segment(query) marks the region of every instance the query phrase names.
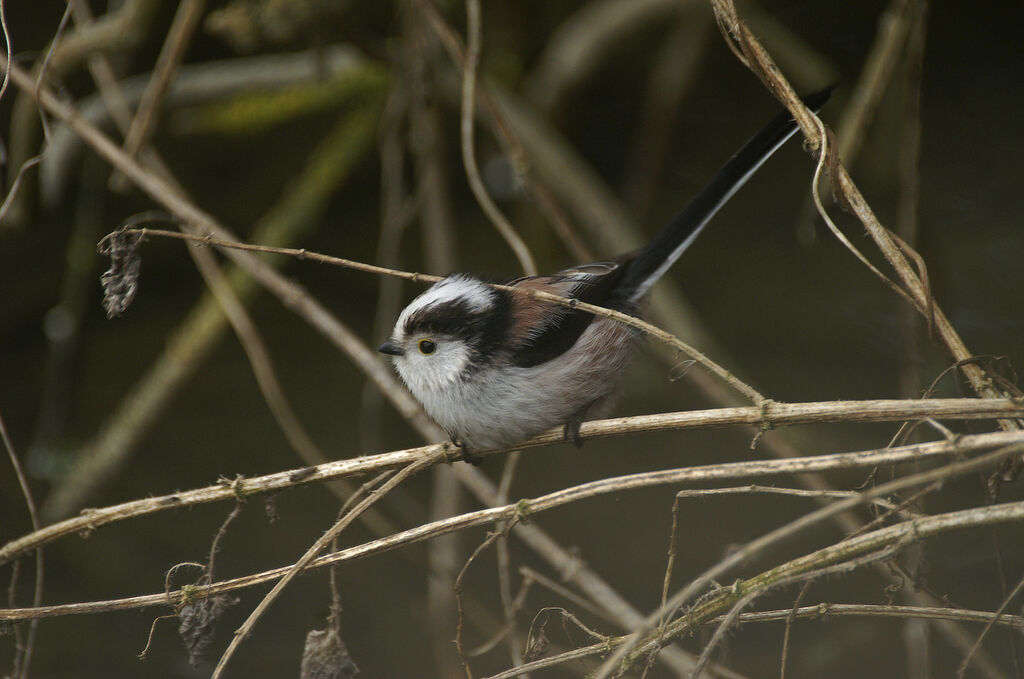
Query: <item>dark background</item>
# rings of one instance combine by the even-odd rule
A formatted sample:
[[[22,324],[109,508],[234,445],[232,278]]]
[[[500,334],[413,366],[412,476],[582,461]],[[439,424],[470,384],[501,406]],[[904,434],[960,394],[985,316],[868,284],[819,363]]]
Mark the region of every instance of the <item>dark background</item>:
[[[169,343],[205,288],[182,244],[161,239],[144,243],[139,296],[121,319],[105,319],[98,280],[107,263],[93,244],[131,214],[156,207],[145,194],[108,191],[108,168],[88,152],[60,158],[63,181],[47,194],[33,168],[17,208],[0,227],[0,410],[41,503]],[[810,158],[791,142],[725,209],[662,284],[681,289],[714,342],[703,348],[771,399],[790,401],[918,396],[951,362],[916,329],[910,351],[900,327],[905,305],[809,216]],[[935,297],[974,354],[989,355],[1003,374],[1024,363],[1024,193],[1022,187],[1024,79],[1020,2],[935,3],[927,15],[921,89],[918,238]],[[621,36],[551,110],[542,113],[651,235],[711,176],[718,165],[779,109],[777,103],[728,50],[702,5],[652,20]],[[269,413],[237,341],[228,333],[175,392],[116,477],[86,503],[98,506],[302,466]],[[261,125],[241,114],[219,127],[201,120],[227,108],[227,98],[167,104],[154,143],[195,202],[244,237],[281,197],[340,118],[362,107],[382,106],[392,82],[385,76],[364,91],[325,97]],[[320,447],[332,458],[348,458],[422,443],[389,407],[367,407],[362,374],[319,335],[269,295],[257,294],[250,308],[293,407]],[[165,571],[179,561],[205,561],[211,539],[230,508],[215,504],[128,521],[47,546],[45,604],[86,601],[162,591]],[[366,677],[445,677],[431,649],[424,545],[346,564],[339,571],[343,638]],[[675,488],[662,488],[581,502],[534,519],[646,613],[659,603]],[[171,621],[159,622],[148,661],[138,661],[155,610],[43,620],[33,663],[34,677],[208,677],[211,663],[192,670]],[[529,497],[605,476],[758,457],[745,430],[635,436],[526,451],[510,496]],[[397,3],[298,3],[291,32],[257,39],[248,52],[211,28],[209,11],[274,3],[213,3],[187,54],[188,65],[293,52],[347,43],[387,75],[409,35]],[[764,40],[769,51],[802,44],[823,80],[793,80],[802,92],[839,82],[821,118],[837,126],[876,39],[886,2],[776,2],[756,6],[792,36]],[[251,498],[221,545],[217,576],[230,577],[290,563],[333,522],[338,500],[320,486],[307,486],[273,498],[278,520],[269,523],[262,498]],[[946,536],[926,544],[924,586],[968,609],[995,610],[1024,569],[1021,526]],[[796,623],[787,676],[909,676],[904,622],[851,618]],[[703,571],[728,550],[809,510],[809,500],[764,496],[686,500],[681,510],[676,584]],[[536,105],[529,85],[559,30],[592,3],[484,3],[483,75]],[[382,209],[379,128],[352,172],[332,189],[295,246],[371,263],[376,257]],[[296,677],[305,632],[323,626],[329,603],[325,573],[297,579],[233,660],[229,676]],[[909,61],[903,57],[849,169],[883,224],[896,229],[901,182],[898,167]],[[515,260],[487,222],[467,189],[459,152],[457,102],[438,94],[458,268],[515,276]],[[664,115],[669,122],[657,139],[665,162],[635,196],[637,145],[650,124],[648,78],[682,22],[704,22],[707,33],[691,83]],[[373,347],[383,338],[374,326],[379,279],[373,275],[291,260],[285,269]],[[686,380],[671,381],[653,349],[636,361],[616,415],[716,407]],[[734,631],[717,660],[749,676],[777,675],[783,625],[767,622]],[[60,2],[40,1],[6,6],[15,53],[31,63],[52,38],[64,9]],[[542,271],[573,263],[534,204],[520,193],[498,201],[536,254]],[[896,425],[804,427],[795,438],[805,455],[887,445]],[[489,638],[501,623],[492,550],[471,568],[466,587],[479,605],[467,629],[470,646]],[[817,582],[803,601],[884,603],[888,581],[864,568],[850,576]],[[136,46],[112,54],[121,77],[149,73],[173,14],[173,3],[163,3]],[[423,520],[432,485],[426,474],[383,503],[383,511],[403,528]],[[0,541],[31,530],[15,476],[6,465],[0,476]],[[986,502],[982,478],[971,477],[950,484],[925,504],[930,513]],[[840,538],[828,525],[745,571],[750,574]],[[930,676],[952,676],[962,656],[932,632]],[[420,229],[414,221],[400,244],[400,268],[426,271]],[[214,660],[263,590],[247,592],[219,626]],[[984,646],[1005,677],[1017,672],[1008,632],[995,630]],[[63,93],[80,102],[96,89],[81,64],[61,75]],[[835,206],[830,211],[857,247],[881,263],[861,226]],[[519,619],[521,632],[543,605],[569,605],[553,593],[536,589]],[[509,666],[503,646],[472,664],[483,677]],[[477,135],[481,167],[502,159],[487,129]],[[519,542],[511,542],[512,559],[557,577]],[[13,86],[0,99],[5,144],[11,147]],[[461,32],[465,13],[460,3],[439,3],[444,16]],[[791,607],[794,590],[760,599],[758,609]],[[585,642],[552,625],[547,631],[558,648]],[[24,561],[17,604],[29,605],[30,561]],[[435,48],[429,61],[440,74],[453,74],[448,57]],[[865,480],[861,473],[829,477],[838,487],[851,488]],[[9,668],[13,638],[0,636],[0,668]],[[375,536],[356,524],[342,542],[354,545]],[[542,676],[582,676],[591,666],[578,663]],[[467,554],[485,535],[483,529],[465,532],[462,547]],[[938,395],[970,394],[947,376]],[[74,329],[64,345],[52,340],[63,319]],[[1020,482],[1003,487],[1001,500],[1021,498]],[[496,480],[502,471],[497,456],[480,468]],[[598,256],[619,254],[587,237]],[[681,642],[698,653],[702,638]],[[406,284],[403,302],[420,290]]]

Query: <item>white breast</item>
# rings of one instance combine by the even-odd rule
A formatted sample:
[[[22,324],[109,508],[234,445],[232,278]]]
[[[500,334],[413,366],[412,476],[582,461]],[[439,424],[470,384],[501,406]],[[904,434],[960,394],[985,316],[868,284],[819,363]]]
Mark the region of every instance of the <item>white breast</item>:
[[[478,370],[464,379],[441,386],[434,384],[406,382],[428,412],[450,435],[476,450],[508,446],[555,427],[561,426],[580,416],[583,410],[606,399],[613,391],[620,375],[629,362],[637,337],[630,328],[608,319],[595,319],[572,348],[564,354],[546,363],[526,368],[510,367]]]

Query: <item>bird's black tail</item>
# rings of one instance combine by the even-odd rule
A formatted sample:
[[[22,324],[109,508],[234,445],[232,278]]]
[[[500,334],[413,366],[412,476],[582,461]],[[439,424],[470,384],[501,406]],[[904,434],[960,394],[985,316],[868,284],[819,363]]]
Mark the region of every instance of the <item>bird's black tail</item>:
[[[738,191],[766,160],[796,132],[798,126],[788,112],[784,111],[744,145],[718,172],[714,177],[666,227],[630,262],[620,287],[634,301],[642,297],[692,243],[718,210]],[[816,112],[828,99],[833,88],[831,87],[804,97],[804,104]]]

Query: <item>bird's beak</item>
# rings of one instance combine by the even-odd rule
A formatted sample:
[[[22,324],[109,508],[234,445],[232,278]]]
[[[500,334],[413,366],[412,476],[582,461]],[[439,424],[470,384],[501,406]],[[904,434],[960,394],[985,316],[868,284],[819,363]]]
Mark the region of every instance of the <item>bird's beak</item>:
[[[378,347],[378,352],[394,356],[400,356],[404,354],[404,350],[395,343],[390,340],[387,340]]]

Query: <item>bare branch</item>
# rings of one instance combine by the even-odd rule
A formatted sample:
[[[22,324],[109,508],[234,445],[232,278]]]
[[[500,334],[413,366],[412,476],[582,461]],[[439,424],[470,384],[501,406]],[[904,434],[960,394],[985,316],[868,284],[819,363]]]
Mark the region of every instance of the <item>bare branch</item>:
[[[1003,432],[964,437],[955,446],[949,442],[918,444],[896,448],[789,459],[732,463],[641,473],[604,479],[566,488],[538,497],[440,520],[340,551],[313,561],[309,567],[318,568],[371,555],[459,530],[541,512],[582,500],[625,491],[664,485],[714,481],[730,478],[804,473],[835,469],[871,468],[877,465],[926,460],[945,455],[961,456],[1011,441],[1024,446],[1022,436]],[[159,594],[107,602],[44,607],[37,609],[18,609],[0,610],[0,620],[16,620],[167,604],[167,595]],[[800,520],[801,525],[814,522],[829,514],[891,492],[893,485],[922,482],[931,475],[946,476],[989,463],[986,458],[975,458],[970,462],[960,463],[896,481],[863,493],[859,497],[835,503]],[[280,578],[288,571],[284,568],[213,584],[201,593],[216,594],[240,589]],[[256,480],[264,490],[270,477],[260,479],[238,480],[224,486],[189,492],[198,495],[222,495],[218,499],[233,498],[253,492]],[[41,535],[54,539],[48,528],[9,544],[0,552],[6,560],[42,542]],[[390,453],[406,465],[424,460],[439,461],[439,446],[412,450],[413,455]],[[296,471],[293,483],[307,483],[314,477],[325,479],[324,468],[341,463]],[[178,495],[152,499],[158,507],[183,505]],[[287,474],[272,475],[278,484],[287,482]],[[89,526],[69,519],[64,524],[74,522],[79,531]],[[142,505],[149,499],[119,506]],[[62,535],[72,531],[64,525]],[[678,608],[669,601],[668,609]]]
[[[526,245],[512,226],[500,211],[488,193],[480,176],[475,154],[474,133],[474,114],[476,107],[476,94],[477,72],[481,47],[481,13],[479,0],[466,0],[467,21],[469,37],[463,76],[461,116],[461,132],[462,154],[468,180],[473,193],[482,209],[516,256],[525,274],[529,276],[537,275],[538,271],[533,257]]]
[[[452,460],[460,453],[444,443],[339,461],[243,480],[234,489],[218,485],[86,511],[81,515],[47,526],[33,534],[12,541],[0,548],[0,563],[5,563],[28,550],[63,536],[93,529],[108,523],[178,507],[232,499],[237,492],[248,494],[270,492],[298,485],[360,475],[404,466],[421,457],[445,450]],[[1024,440],[1024,435],[1013,433],[990,433],[963,437],[953,442],[942,441],[853,453],[735,463],[670,471],[665,474],[682,474],[678,479],[711,480],[768,474],[798,473],[895,463],[916,459],[988,449]],[[993,418],[1008,413],[1019,413],[1021,407],[1002,400],[959,399],[930,401],[849,402],[790,404],[791,416],[774,415],[771,421],[774,426],[799,423],[849,421],[889,421],[921,416],[930,406],[958,419],[976,417]],[[708,428],[757,422],[762,412],[754,407],[705,411],[691,411],[586,422],[581,426],[580,437],[585,438],[628,434],[643,431]],[[562,441],[562,432],[556,429],[517,446],[526,449]],[[481,451],[481,455],[494,455],[501,451]]]
[[[868,490],[856,497],[841,500],[821,508],[759,537],[733,552],[714,566],[706,570],[645,619],[644,624],[631,634],[626,642],[611,655],[594,675],[595,679],[606,679],[616,672],[622,663],[630,664],[626,656],[637,657],[632,651],[640,645],[648,633],[657,626],[665,611],[675,611],[698,595],[700,591],[732,569],[780,542],[838,513],[873,499],[907,487],[926,484],[939,479],[945,479],[979,470],[1009,456],[1018,455],[1024,448],[1024,443],[1018,442],[968,462],[954,463],[932,470],[897,479]],[[857,541],[860,537],[852,537],[832,547],[840,549]],[[875,551],[889,545],[880,545],[868,551]],[[883,533],[886,528],[867,535]],[[913,524],[926,518],[899,525]],[[829,561],[818,566],[828,565],[836,561]],[[779,580],[771,577],[773,583]]]
[[[902,523],[802,556],[717,592],[715,596],[697,606],[675,623],[674,633],[685,633],[704,625],[723,621],[724,615],[753,583],[778,582],[795,573],[807,570],[812,563],[822,566],[876,551],[885,547],[923,539],[951,531],[1024,520],[1024,502],[973,508]],[[988,612],[949,608],[857,605],[823,603],[798,609],[797,617],[814,619],[827,617],[831,614],[853,616],[906,617],[953,621],[986,623],[993,620],[1016,629],[1024,629],[1024,616],[1001,616]],[[524,673],[587,657],[605,654],[612,648],[621,647],[630,637],[624,636],[532,662],[485,679],[511,679]],[[744,613],[737,617],[738,622],[785,621],[793,610]],[[656,637],[645,645],[636,647],[638,657],[664,642]]]
[[[180,66],[191,38],[198,25],[206,4],[206,0],[186,0],[180,3],[154,67],[153,73],[125,136],[124,149],[129,156],[136,156],[141,148],[149,142],[155,128],[156,118],[176,72]],[[120,191],[127,189],[123,176],[115,175],[111,180],[111,186]]]
[[[863,224],[919,310],[929,309],[933,314],[929,321],[933,326],[938,337],[955,360],[961,363],[961,370],[978,393],[987,396],[994,396],[1001,393],[992,380],[976,362],[970,360],[973,356],[945,315],[934,302],[927,287],[908,260],[905,247],[898,245],[891,232],[882,225],[838,157],[833,155],[829,160],[830,173],[835,190]],[[739,16],[732,0],[711,0],[712,6],[732,48],[787,108],[798,122],[810,148],[821,149],[826,140],[820,121],[806,108],[767,52]],[[1000,420],[1000,425],[1006,430],[1017,429],[1018,425],[1013,420]]]
[[[233,636],[232,641],[222,655],[210,679],[221,676],[229,661],[240,645],[251,632],[257,622],[289,583],[354,520],[367,508],[386,495],[389,491],[407,478],[426,468],[440,460],[441,455],[439,451],[431,456],[424,456],[408,465],[385,482],[376,492],[369,495],[324,533],[276,583]]]
[[[41,526],[37,509],[33,496],[16,450],[7,430],[4,419],[0,415],[0,435],[23,495],[33,530],[38,531]],[[14,669],[11,676],[20,679],[27,679],[34,649],[38,623],[34,619],[30,624],[27,638],[22,646],[18,635],[16,644],[18,648],[15,654]],[[35,574],[32,607],[37,608],[41,605],[44,585],[44,559],[42,545],[35,548]],[[17,580],[17,569],[13,569],[10,585],[10,595],[8,604],[13,607]],[[0,4],[0,15],[3,11],[2,2]]]

